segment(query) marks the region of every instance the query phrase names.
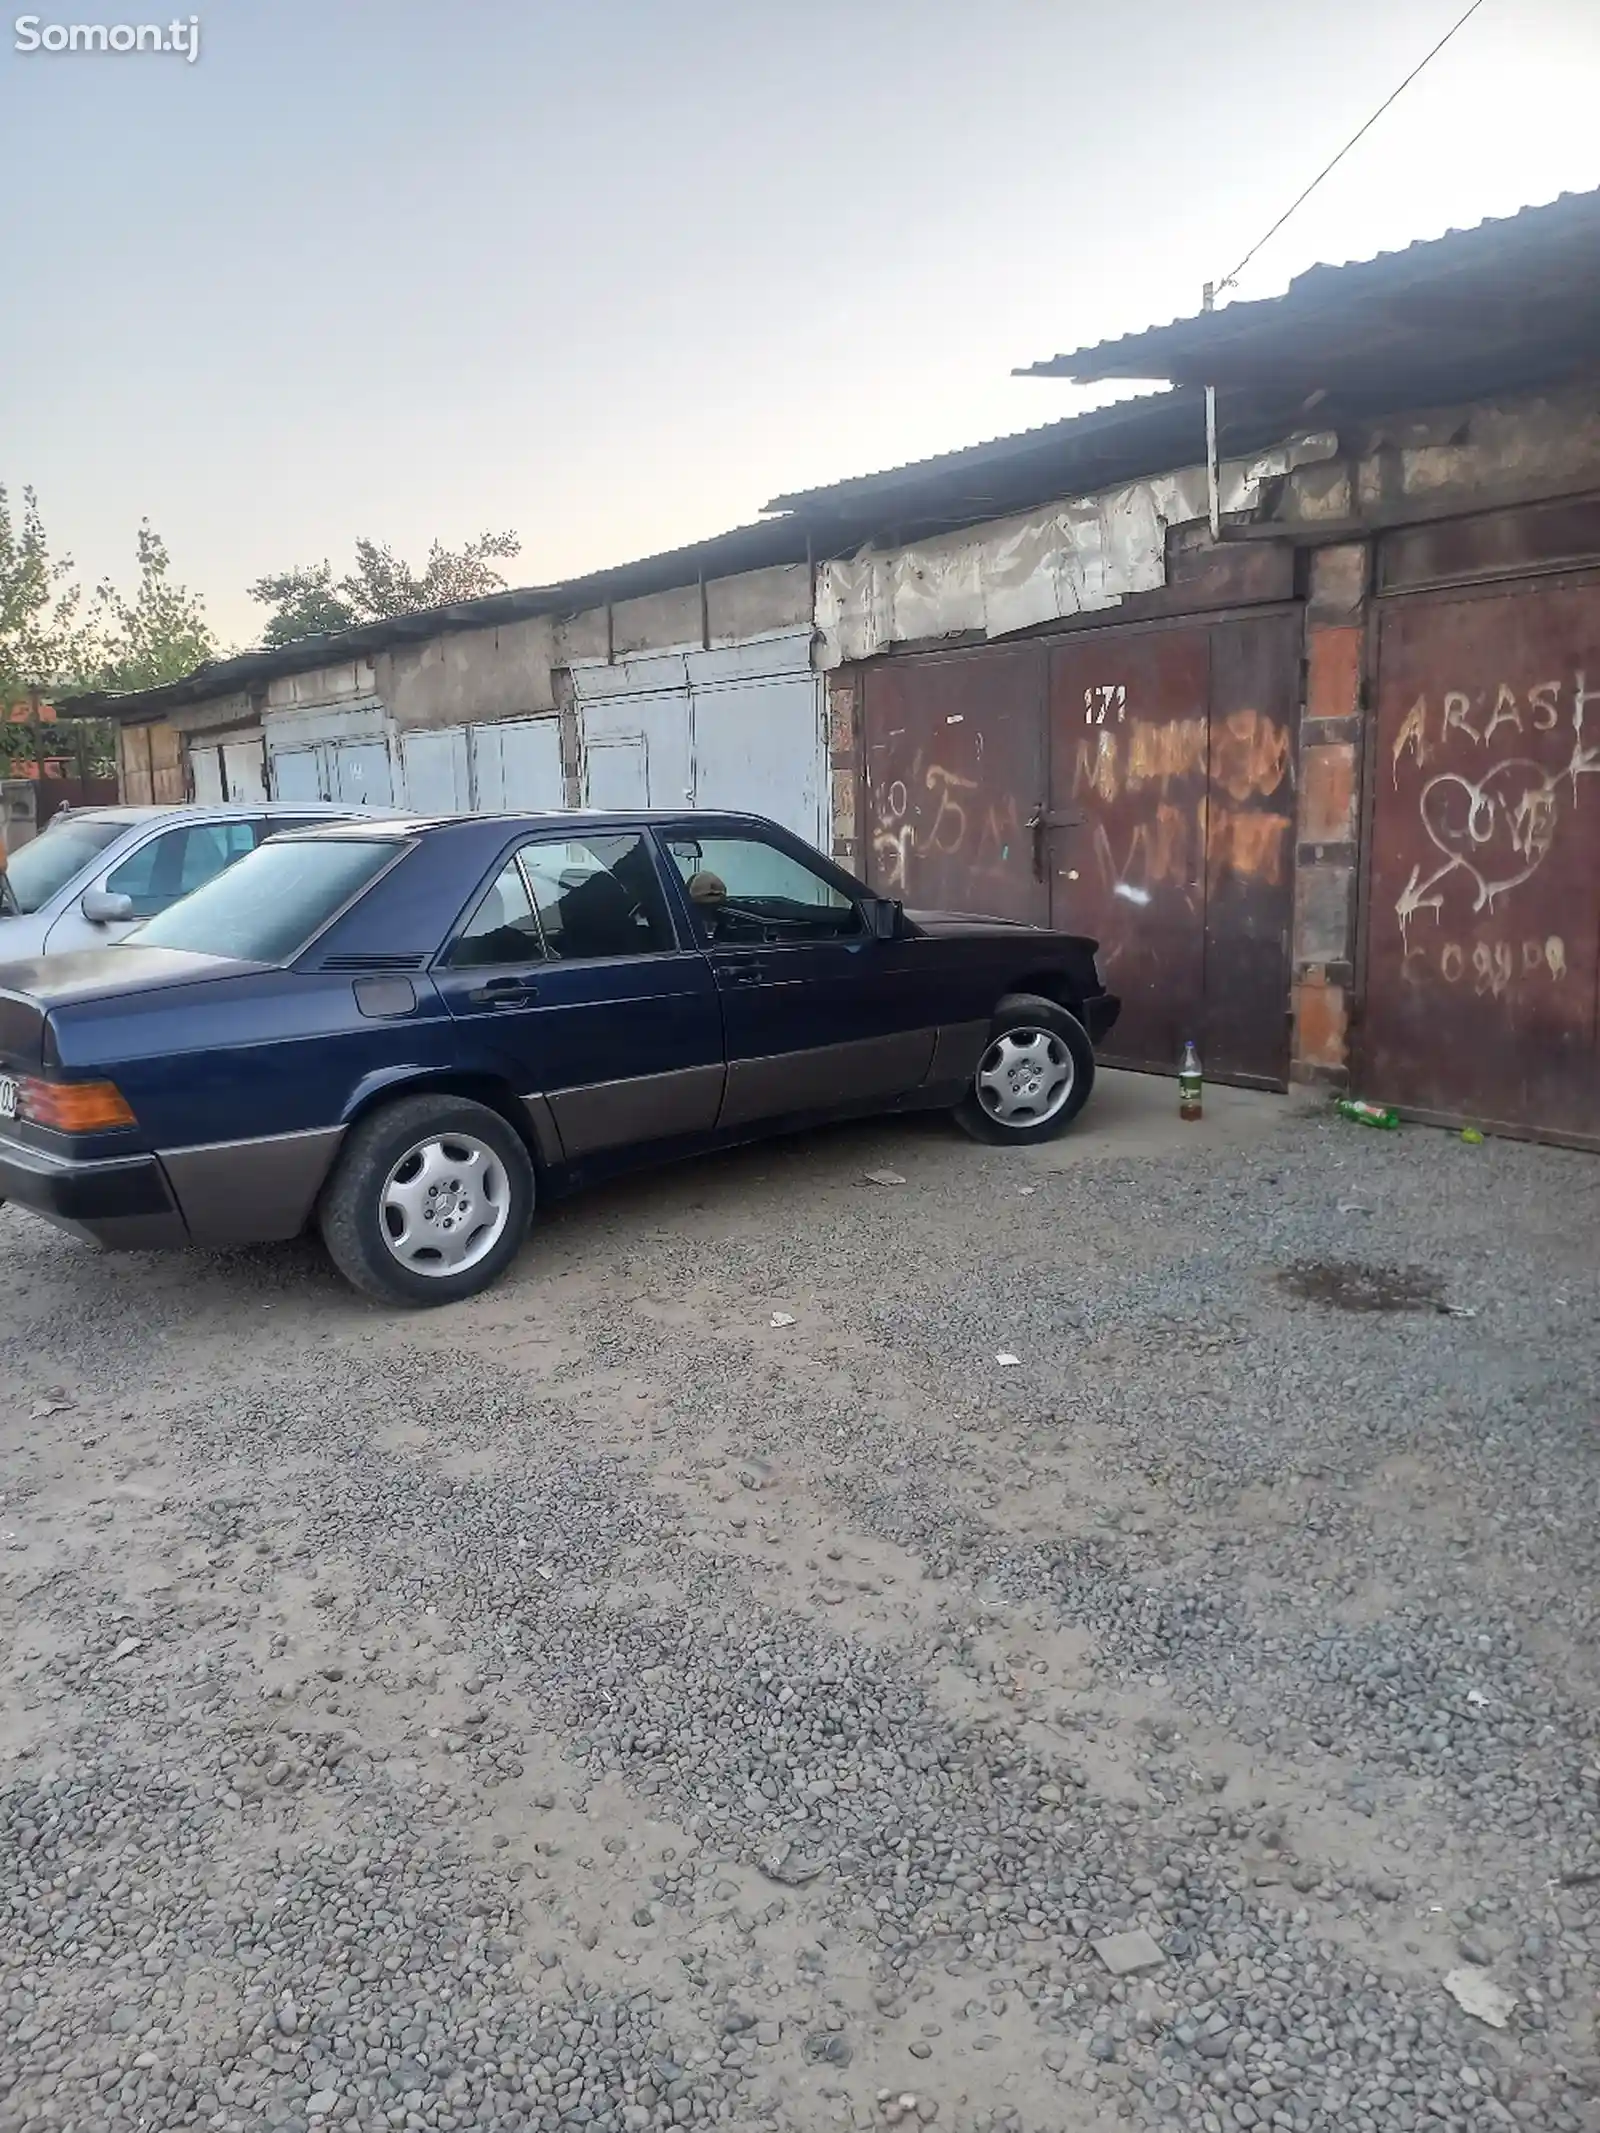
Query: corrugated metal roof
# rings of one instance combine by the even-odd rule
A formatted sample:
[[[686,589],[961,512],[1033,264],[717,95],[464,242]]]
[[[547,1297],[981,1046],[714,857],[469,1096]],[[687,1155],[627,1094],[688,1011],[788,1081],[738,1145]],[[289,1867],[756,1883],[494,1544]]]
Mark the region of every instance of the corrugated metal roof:
[[[1080,383],[1141,379],[1196,385],[1322,389],[1375,405],[1383,398],[1392,406],[1467,398],[1546,383],[1600,358],[1600,191],[1572,195],[1352,264],[1315,266],[1296,277],[1282,297],[1240,302],[1035,363],[1015,374],[1066,378]]]
[[[989,502],[997,483],[1023,466],[1032,467],[1054,459],[1066,462],[1097,443],[1117,436],[1168,433],[1176,423],[1187,433],[1197,401],[1191,394],[1164,389],[912,462],[773,498],[764,507],[767,512],[797,513],[814,520],[830,515],[852,516],[857,505],[869,504],[876,510],[889,496],[940,489],[953,499],[965,492],[978,502]]]

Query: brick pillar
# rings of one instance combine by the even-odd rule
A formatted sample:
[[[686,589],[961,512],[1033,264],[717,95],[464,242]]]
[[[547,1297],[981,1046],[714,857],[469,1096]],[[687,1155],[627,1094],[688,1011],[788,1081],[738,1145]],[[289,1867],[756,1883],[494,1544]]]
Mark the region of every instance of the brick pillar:
[[[861,771],[860,718],[861,691],[853,671],[843,669],[827,678],[828,728],[832,854],[838,864],[861,876],[865,869],[860,834]]]
[[[1343,1086],[1348,1079],[1350,1014],[1353,996],[1360,811],[1360,771],[1366,703],[1365,648],[1369,563],[1365,544],[1349,544],[1312,551],[1306,622],[1306,695],[1301,730],[1293,952],[1293,1081]]]

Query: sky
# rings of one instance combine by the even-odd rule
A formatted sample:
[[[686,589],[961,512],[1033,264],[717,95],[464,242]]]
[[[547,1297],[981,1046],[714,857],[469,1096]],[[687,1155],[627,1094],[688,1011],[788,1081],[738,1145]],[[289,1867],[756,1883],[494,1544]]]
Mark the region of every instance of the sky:
[[[263,617],[245,589],[261,573],[328,557],[341,567],[363,533],[419,561],[428,546],[510,526],[523,540],[512,583],[558,580],[750,522],[770,497],[1057,419],[1098,397],[1056,381],[1013,379],[1012,366],[1197,310],[1203,281],[1221,278],[1462,11],[1459,0],[692,0],[199,0],[199,55],[18,51],[13,12],[0,25],[5,355],[0,364],[0,482],[37,488],[53,546],[71,552],[84,579],[131,578],[137,522],[149,516],[227,645],[253,642]],[[1251,267],[1236,294],[1269,297],[1311,263],[1357,259],[1600,183],[1600,0],[1489,0]],[[167,21],[150,0],[20,0],[42,25]]]

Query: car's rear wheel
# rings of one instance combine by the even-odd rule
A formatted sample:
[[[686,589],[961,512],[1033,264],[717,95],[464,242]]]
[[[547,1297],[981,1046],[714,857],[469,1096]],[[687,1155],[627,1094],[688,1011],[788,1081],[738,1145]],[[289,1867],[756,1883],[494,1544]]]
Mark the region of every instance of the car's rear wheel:
[[[528,1152],[510,1124],[490,1107],[454,1095],[424,1093],[398,1099],[362,1119],[348,1137],[322,1199],[318,1221],[333,1264],[355,1287],[381,1300],[416,1307],[441,1305],[479,1293],[501,1274],[518,1252],[528,1229],[535,1198],[534,1170]]]
[[[1068,1011],[1042,996],[1019,994],[1002,999],[992,1021],[990,1037],[968,1090],[954,1112],[959,1123],[974,1138],[994,1144],[1026,1145],[1049,1140],[1064,1132],[1087,1102],[1096,1075],[1093,1048],[1081,1023]]]

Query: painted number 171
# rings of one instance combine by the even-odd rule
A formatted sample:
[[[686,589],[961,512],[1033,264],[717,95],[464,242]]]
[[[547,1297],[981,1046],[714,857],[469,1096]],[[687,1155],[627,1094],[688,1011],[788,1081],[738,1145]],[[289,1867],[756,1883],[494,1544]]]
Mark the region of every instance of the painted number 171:
[[[1107,722],[1108,713],[1114,711],[1116,724],[1124,722],[1126,713],[1126,687],[1120,683],[1090,686],[1084,690],[1085,723],[1092,726],[1104,726]]]

